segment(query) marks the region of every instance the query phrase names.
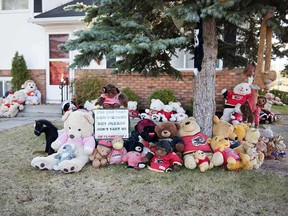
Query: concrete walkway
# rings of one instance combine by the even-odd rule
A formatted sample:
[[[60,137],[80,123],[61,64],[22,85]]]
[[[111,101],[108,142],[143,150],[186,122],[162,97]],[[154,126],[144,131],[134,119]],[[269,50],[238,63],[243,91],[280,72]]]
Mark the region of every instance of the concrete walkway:
[[[34,123],[36,121],[34,120],[45,119],[50,121],[59,120],[61,121],[62,114],[61,111],[61,105],[59,104],[52,105],[48,104],[50,105],[46,105],[28,106],[26,105],[24,110],[18,113],[16,117],[12,118],[0,118],[0,132],[3,131],[16,127],[21,126],[28,124]]]

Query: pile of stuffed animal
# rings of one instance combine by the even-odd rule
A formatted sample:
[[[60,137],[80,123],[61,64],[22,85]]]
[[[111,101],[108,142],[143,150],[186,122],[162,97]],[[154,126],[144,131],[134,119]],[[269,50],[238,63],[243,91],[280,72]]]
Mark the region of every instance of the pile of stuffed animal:
[[[234,125],[218,118],[214,115],[213,134],[211,138],[201,133],[200,128],[194,117],[190,117],[178,122],[155,122],[149,119],[143,119],[138,121],[128,139],[124,140],[120,137],[116,136],[112,139],[94,140],[93,131],[94,119],[92,113],[83,109],[74,111],[70,110],[65,113],[62,118],[64,122],[64,132],[55,139],[50,146],[57,152],[51,154],[46,157],[37,157],[32,160],[31,165],[36,168],[42,170],[57,170],[65,173],[80,172],[86,164],[91,165],[96,169],[108,166],[114,166],[118,164],[126,164],[127,168],[135,169],[139,170],[147,168],[152,171],[163,172],[177,171],[184,168],[192,170],[198,168],[202,172],[218,167],[228,170],[251,170],[260,168],[265,158],[270,159],[280,159],[286,155],[286,145],[284,144],[283,137],[274,134],[269,128],[263,131],[248,126],[247,124],[241,123]]]
[[[19,112],[24,110],[24,105],[36,105],[40,104],[41,100],[41,94],[39,90],[37,88],[35,82],[31,80],[27,80],[22,86],[22,89],[14,92],[7,92],[3,98],[1,98],[0,105],[0,117],[3,118],[11,118],[16,117]]]

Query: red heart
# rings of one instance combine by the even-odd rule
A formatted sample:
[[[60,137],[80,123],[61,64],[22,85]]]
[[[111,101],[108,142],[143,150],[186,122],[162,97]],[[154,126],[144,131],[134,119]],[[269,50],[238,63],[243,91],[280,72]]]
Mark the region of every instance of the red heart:
[[[149,133],[150,138],[151,137],[154,137],[155,135],[155,133]]]

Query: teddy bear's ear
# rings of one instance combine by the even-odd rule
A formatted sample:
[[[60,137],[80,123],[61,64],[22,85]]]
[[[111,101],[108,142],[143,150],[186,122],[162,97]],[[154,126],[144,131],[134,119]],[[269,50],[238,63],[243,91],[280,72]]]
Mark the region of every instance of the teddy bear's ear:
[[[102,90],[103,93],[107,93],[107,88],[105,87],[103,87]]]
[[[119,95],[120,91],[117,87],[116,89],[116,90]]]
[[[219,123],[220,119],[219,120],[218,116],[214,115],[213,120],[214,123],[217,124]]]
[[[62,121],[66,121],[69,116],[70,115],[72,111],[66,111],[64,115],[62,117]]]
[[[178,131],[181,127],[180,124],[176,122],[174,123]],[[157,127],[157,126],[156,125],[156,127]]]
[[[87,112],[87,113],[84,114],[84,116],[88,121],[91,125],[92,124],[94,123],[94,119],[91,114]]]
[[[207,140],[208,143],[211,143],[211,140],[213,139],[209,138]]]

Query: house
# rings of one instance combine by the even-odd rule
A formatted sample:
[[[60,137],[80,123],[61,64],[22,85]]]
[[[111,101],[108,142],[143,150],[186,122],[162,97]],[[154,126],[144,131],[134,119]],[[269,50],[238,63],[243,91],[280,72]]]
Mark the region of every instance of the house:
[[[154,90],[165,88],[170,88],[174,90],[177,97],[184,107],[188,107],[191,102],[193,90],[193,83],[194,79],[193,68],[194,63],[189,53],[179,52],[179,57],[172,60],[172,65],[182,71],[183,75],[183,81],[176,81],[165,75],[157,78],[143,78],[137,74],[129,75],[112,75],[109,66],[110,64],[105,59],[100,62],[96,62],[92,61],[89,67],[78,70],[67,70],[66,67],[71,63],[76,52],[65,53],[59,50],[57,46],[72,37],[74,31],[85,28],[85,24],[81,20],[84,16],[84,12],[64,11],[63,9],[66,5],[73,4],[81,0],[59,0],[55,1],[47,0],[0,0],[0,25],[3,30],[1,35],[0,46],[0,95],[3,95],[10,88],[11,74],[11,63],[16,51],[24,56],[30,75],[35,82],[42,95],[42,103],[61,103],[62,100],[71,99],[73,95],[69,85],[65,86],[65,90],[61,89],[63,84],[68,84],[83,73],[88,70],[104,78],[109,82],[114,83],[118,88],[128,87],[135,91],[141,98],[140,106],[147,106],[149,97]],[[216,97],[218,109],[222,109],[223,102],[223,98],[221,94],[221,89],[226,88],[231,88],[245,78],[242,74],[243,69],[225,70],[221,70],[221,61],[219,61],[217,73]],[[88,0],[80,1],[86,3],[92,3]],[[95,94],[95,99],[99,96]]]

